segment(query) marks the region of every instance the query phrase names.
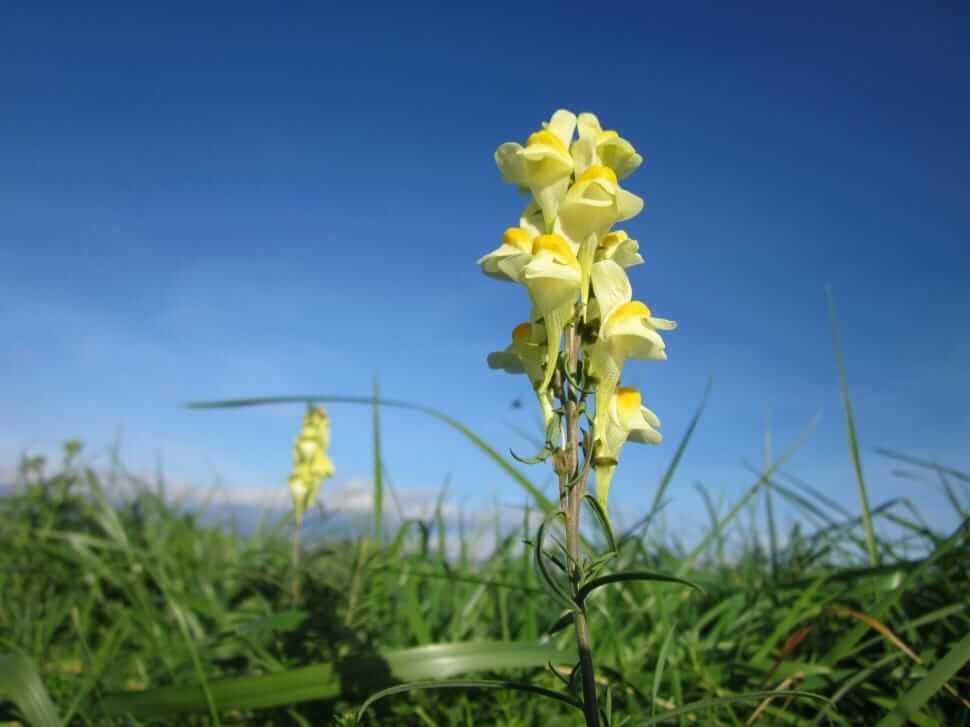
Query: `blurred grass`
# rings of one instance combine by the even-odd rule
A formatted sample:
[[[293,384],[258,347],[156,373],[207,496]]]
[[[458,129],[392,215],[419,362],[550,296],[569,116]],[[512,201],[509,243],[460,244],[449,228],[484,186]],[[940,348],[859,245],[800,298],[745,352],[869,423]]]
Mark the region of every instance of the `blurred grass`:
[[[449,553],[441,506],[429,521],[403,523],[377,543],[368,524],[361,537],[312,541],[300,566],[304,589],[296,601],[288,587],[289,541],[284,520],[250,534],[209,526],[164,496],[164,482],[130,482],[123,497],[105,483],[126,481],[123,470],[99,474],[80,462],[76,445],[52,474],[26,460],[16,489],[0,500],[0,655],[0,719],[44,726],[60,723],[53,706],[71,724],[350,724],[367,697],[388,690],[362,717],[367,725],[570,725],[577,720],[572,705],[539,696],[562,688],[575,653],[569,629],[548,633],[563,615],[541,591],[522,540],[530,537],[528,512],[515,532],[498,532],[492,549],[475,559],[469,533],[458,531],[459,547]],[[782,472],[800,437],[775,460],[753,469],[754,482],[740,499],[725,506],[708,499],[712,525],[692,549],[639,527],[620,538],[613,570],[676,574],[702,586],[702,593],[674,583],[627,581],[596,589],[587,597],[602,688],[609,691],[613,717],[628,716],[631,724],[728,725],[969,725],[970,523],[952,532],[935,532],[900,500],[873,504],[873,542],[864,521],[820,494],[817,487]],[[768,489],[802,517],[768,552],[739,517]],[[964,472],[906,457],[915,472],[963,483]],[[467,688],[395,690],[460,675]],[[965,490],[950,489],[956,513],[970,512]],[[664,491],[684,450],[679,447],[659,489]],[[877,567],[871,564],[872,544],[880,555]],[[376,433],[375,467],[381,466]]]

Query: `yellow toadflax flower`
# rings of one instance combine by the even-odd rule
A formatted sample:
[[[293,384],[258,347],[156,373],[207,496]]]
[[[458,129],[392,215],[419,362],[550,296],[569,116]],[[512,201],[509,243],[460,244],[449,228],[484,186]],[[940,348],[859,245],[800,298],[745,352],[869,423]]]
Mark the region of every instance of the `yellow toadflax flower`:
[[[293,471],[289,479],[289,486],[293,500],[294,512],[298,526],[302,523],[303,515],[314,500],[323,481],[334,474],[334,466],[327,452],[330,442],[330,423],[322,406],[308,406],[303,422],[302,428],[294,444],[294,462]]]
[[[642,210],[644,203],[640,197],[620,187],[616,173],[608,166],[594,165],[587,168],[567,191],[559,208],[559,223],[563,232],[574,245],[583,245],[589,237],[595,235],[597,241],[615,224],[634,217]]]
[[[510,227],[505,230],[499,247],[483,256],[476,262],[487,276],[501,280],[519,282],[516,278],[511,277],[503,268],[503,262],[511,258],[525,254],[531,256],[532,245],[535,234],[521,227]]]
[[[611,259],[624,268],[632,267],[643,263],[644,259],[640,254],[638,241],[630,238],[626,232],[621,230],[614,230],[601,237],[595,253],[595,261]]]
[[[604,511],[608,513],[607,506],[608,494],[620,451],[627,440],[642,443],[660,444],[662,436],[657,430],[660,426],[660,421],[654,412],[642,404],[641,394],[637,389],[630,387],[619,387],[610,397],[606,407],[605,428],[596,450],[596,458],[594,465],[596,480],[596,496]]]
[[[674,330],[676,322],[654,316],[645,303],[635,298],[625,269],[643,263],[639,242],[614,226],[642,212],[644,200],[619,184],[644,162],[631,143],[612,130],[604,130],[594,113],[573,114],[561,108],[522,144],[502,143],[494,157],[505,180],[532,194],[532,199],[520,215],[518,225],[505,230],[500,246],[478,259],[482,271],[491,278],[522,283],[532,303],[530,321],[515,328],[510,346],[488,356],[489,367],[527,374],[540,402],[546,424],[546,452],[555,454],[553,465],[560,477],[561,497],[570,500],[570,487],[578,487],[581,498],[589,467],[595,468],[598,493],[604,509],[616,459],[625,440],[660,442],[657,417],[641,404],[638,391],[618,387],[624,365],[629,359],[666,360],[666,345],[659,331]],[[592,447],[583,446],[586,463],[580,467],[579,442],[587,441],[582,419],[592,414]]]
[[[503,370],[509,373],[525,373],[533,385],[543,413],[544,428],[547,428],[554,417],[552,395],[548,390],[540,391],[544,375],[543,362],[546,355],[546,344],[543,327],[528,322],[520,324],[513,329],[511,344],[502,351],[490,353],[487,360],[490,368]]]
[[[529,135],[525,147],[512,142],[501,144],[495,153],[495,159],[505,181],[529,189],[542,209],[546,230],[550,230],[557,213],[558,206],[566,192],[574,167],[569,147],[576,125],[576,116],[570,112],[560,109],[555,112],[544,128]]]
[[[613,260],[602,260],[593,265],[591,276],[600,322],[597,338],[587,349],[591,374],[597,379],[596,390],[597,411],[595,421],[595,437],[601,438],[605,427],[603,403],[610,401],[618,383],[626,359],[666,360],[665,343],[657,330],[672,330],[676,328],[676,322],[654,316],[644,302],[632,300],[632,288],[624,270]]]
[[[548,387],[553,375],[565,325],[573,315],[576,300],[582,281],[582,272],[580,264],[568,242],[560,235],[548,234],[537,237],[533,243],[532,258],[522,270],[522,281],[528,290],[534,309],[534,317],[543,319],[547,342],[547,356],[546,369],[539,390],[543,391]]]
[[[635,150],[631,143],[612,130],[603,130],[597,117],[593,113],[580,113],[577,121],[579,138],[572,146],[571,151],[575,164],[575,173],[580,176],[589,166],[600,165],[610,167],[620,180],[626,178],[642,164],[643,159]]]

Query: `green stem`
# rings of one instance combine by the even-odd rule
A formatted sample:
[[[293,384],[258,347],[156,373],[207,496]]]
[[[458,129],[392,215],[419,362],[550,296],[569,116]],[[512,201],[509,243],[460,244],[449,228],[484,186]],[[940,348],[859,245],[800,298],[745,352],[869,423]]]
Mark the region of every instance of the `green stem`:
[[[360,539],[359,544],[357,558],[351,584],[345,621],[345,626],[351,626],[353,621],[363,578],[363,573],[366,562],[368,546],[369,540],[365,537]]]
[[[301,597],[301,585],[300,566],[302,550],[301,536],[302,534],[302,517],[296,521],[293,533],[291,558],[291,562],[293,571],[291,590],[292,597],[294,601],[299,601]]]
[[[585,605],[582,605],[575,615],[575,627],[583,691],[583,706],[587,727],[600,727],[595,679],[595,670],[593,660],[591,635]],[[567,548],[573,571],[573,584],[574,592],[579,590],[579,517],[581,497],[571,497],[567,526]]]
[[[580,406],[582,395],[575,391],[576,399],[571,398],[567,382],[563,382],[560,393],[566,416],[566,446],[556,461],[560,484],[560,491],[565,507],[567,552],[573,593],[576,594],[581,586],[582,574],[580,559],[580,529],[581,505],[587,486],[588,467],[583,468],[584,476],[570,487],[570,483],[579,471]],[[591,637],[585,605],[581,605],[575,615],[575,626],[583,693],[583,708],[587,727],[600,727],[598,703],[596,689]],[[570,376],[575,380],[578,356],[578,341],[574,325],[569,327],[566,338],[567,358]]]

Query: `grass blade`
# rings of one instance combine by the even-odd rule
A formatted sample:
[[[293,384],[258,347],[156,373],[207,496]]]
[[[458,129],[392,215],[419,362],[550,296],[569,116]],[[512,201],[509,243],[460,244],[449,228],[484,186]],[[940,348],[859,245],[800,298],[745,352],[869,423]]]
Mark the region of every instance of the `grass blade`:
[[[586,597],[597,588],[614,583],[633,581],[647,581],[673,583],[684,585],[696,590],[703,592],[701,587],[687,580],[673,576],[647,571],[628,571],[610,574],[593,579],[581,587],[576,594],[576,599],[578,603],[582,604]]]
[[[834,353],[838,370],[841,395],[846,415],[848,442],[856,477],[864,527],[868,554],[871,565],[877,566],[879,562],[876,540],[859,449],[858,441],[853,411],[849,395],[847,378],[840,337],[836,310],[831,288],[827,286],[826,291],[828,307],[832,331]]]
[[[714,542],[720,538],[723,531],[737,516],[775,472],[801,447],[807,437],[813,430],[818,417],[811,420],[806,428],[772,466],[760,475],[758,479],[745,493],[735,506],[705,535],[704,539],[687,554],[681,561],[678,571],[680,575],[686,574],[693,566],[699,556]]]
[[[874,451],[884,456],[924,468],[948,475],[964,482],[970,483],[970,474],[950,467],[945,467],[930,461],[917,458],[890,449],[882,448],[878,448]]]
[[[926,676],[900,699],[891,713],[881,720],[876,727],[901,727],[909,722],[910,718],[915,715],[929,699],[945,685],[948,680],[970,661],[970,634],[968,634],[945,655],[929,672]]]
[[[670,628],[661,647],[658,657],[652,685],[651,696],[651,716],[656,716],[657,701],[669,650],[673,641],[675,634],[675,628]]]
[[[218,710],[236,709],[241,710],[265,708],[338,697],[348,684],[358,689],[381,689],[393,681],[409,682],[451,678],[462,673],[543,667],[550,662],[558,664],[570,663],[573,656],[551,645],[541,645],[530,642],[469,642],[436,644],[363,656],[351,657],[336,664],[325,663],[269,674],[208,681],[209,693]],[[140,692],[107,695],[102,704],[106,716],[131,715],[142,718],[163,717],[180,712],[208,710],[206,694],[197,684],[162,688]]]
[[[31,662],[22,656],[7,654],[0,654],[0,697],[6,697],[15,704],[32,727],[58,727],[62,724],[46,690]]]
[[[373,442],[373,485],[374,519],[374,538],[377,543],[382,543],[383,482],[383,466],[381,449],[379,381],[375,376],[373,387],[372,414]]]

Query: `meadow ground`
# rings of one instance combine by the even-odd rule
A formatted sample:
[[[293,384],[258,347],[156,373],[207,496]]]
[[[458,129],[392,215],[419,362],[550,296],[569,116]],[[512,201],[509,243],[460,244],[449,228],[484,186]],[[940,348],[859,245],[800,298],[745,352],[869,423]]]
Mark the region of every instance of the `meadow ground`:
[[[127,478],[122,470],[97,474],[71,449],[56,472],[45,474],[39,461],[25,460],[21,480],[0,502],[0,722],[38,725],[352,724],[367,697],[394,684],[407,688],[370,705],[361,720],[366,725],[573,725],[583,720],[570,701],[577,688],[569,673],[576,659],[572,631],[536,576],[532,554],[522,542],[534,536],[534,519],[524,512],[522,529],[497,534],[497,544],[483,557],[474,557],[465,534],[454,551],[442,516],[384,528],[382,543],[370,535],[306,539],[298,568],[294,568],[287,517],[246,534],[201,522],[199,516],[166,500],[160,485],[127,480],[126,497],[108,496]],[[947,493],[962,525],[953,532],[937,532],[903,501],[873,504],[875,533],[896,532],[867,543],[864,518],[843,509],[805,483],[764,471],[728,512],[712,512],[711,529],[691,548],[658,534],[658,511],[677,456],[658,490],[657,508],[619,538],[611,569],[666,573],[690,580],[699,590],[674,583],[628,581],[600,588],[588,598],[601,700],[617,725],[968,725],[970,688],[970,475],[926,463],[909,465]],[[753,520],[766,493],[798,510],[802,524],[765,545],[770,524]],[[778,689],[809,694],[765,697]]]

